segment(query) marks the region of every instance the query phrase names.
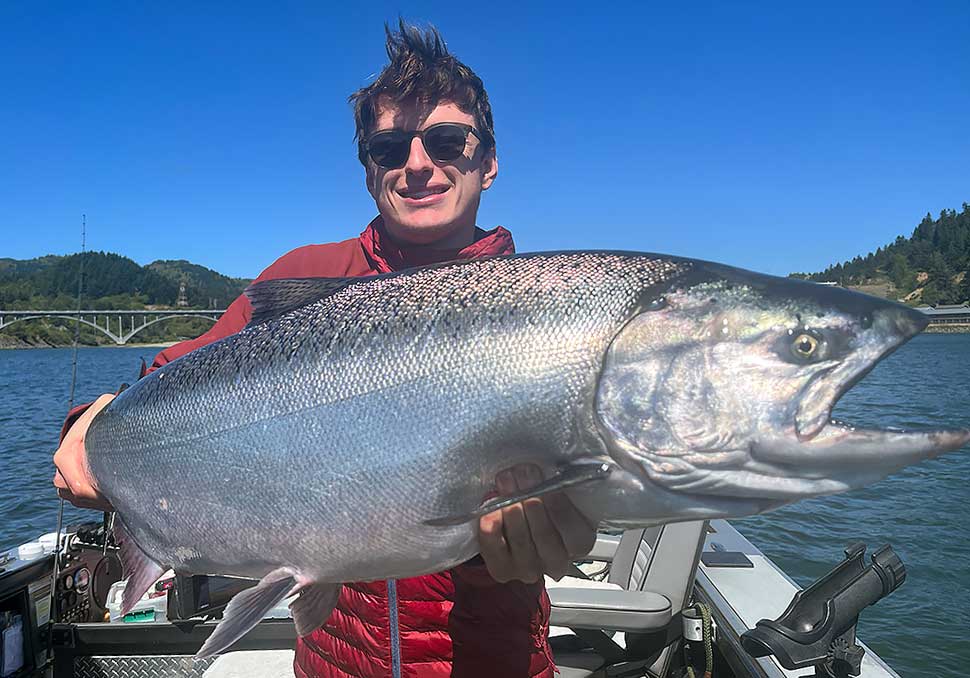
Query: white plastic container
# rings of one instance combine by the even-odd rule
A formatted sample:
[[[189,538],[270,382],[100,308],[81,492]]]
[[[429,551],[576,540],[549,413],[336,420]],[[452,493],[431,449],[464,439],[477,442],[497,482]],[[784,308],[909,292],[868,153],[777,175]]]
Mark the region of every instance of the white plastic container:
[[[57,532],[52,532],[43,535],[37,540],[42,546],[45,555],[53,553],[56,549],[57,545]],[[67,538],[67,534],[62,534],[61,538],[64,542]]]
[[[28,542],[18,547],[18,558],[22,560],[32,560],[40,557],[44,555],[44,546],[39,542]]]
[[[123,618],[121,614],[122,599],[127,580],[123,580],[113,583],[108,593],[106,606],[109,612],[110,623],[136,623],[158,621],[165,621],[167,617],[167,591],[155,597],[148,597],[150,593],[154,593],[154,586],[150,587],[148,592],[138,601],[130,612]]]

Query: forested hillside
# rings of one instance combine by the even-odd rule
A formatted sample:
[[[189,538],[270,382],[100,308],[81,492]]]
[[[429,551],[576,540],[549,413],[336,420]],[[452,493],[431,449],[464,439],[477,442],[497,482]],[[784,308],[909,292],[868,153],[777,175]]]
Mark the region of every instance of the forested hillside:
[[[225,308],[250,281],[226,276],[184,260],[156,261],[144,267],[116,253],[91,252],[66,256],[51,255],[30,260],[0,259],[0,309],[15,310],[29,309],[70,310],[76,307],[79,270],[83,261],[83,282],[82,305],[87,309],[107,310],[116,309],[174,308],[183,283],[190,308]],[[938,304],[959,303],[970,300],[970,204],[964,203],[961,212],[944,209],[936,219],[927,214],[908,238],[900,235],[895,241],[875,251],[829,267],[818,273],[795,273],[791,276],[833,282],[915,304]],[[73,322],[31,320],[0,331],[0,345],[68,345],[74,338]],[[197,336],[209,327],[208,321],[194,319],[174,319],[146,329],[138,340],[147,342],[168,341]],[[82,329],[81,342],[90,345],[109,342],[105,336],[89,328]]]
[[[936,220],[928,213],[908,238],[901,235],[893,242],[870,253],[830,267],[819,273],[792,275],[818,281],[836,281],[845,286],[860,287],[877,287],[883,282],[887,297],[903,299],[910,303],[939,304],[959,303],[970,300],[970,204],[964,203],[961,212],[944,209]]]
[[[50,310],[73,310],[77,304],[79,269],[83,268],[82,305],[86,310],[175,308],[180,286],[184,283],[188,305],[192,308],[223,308],[240,294],[249,281],[230,277],[184,260],[154,262],[143,267],[132,260],[114,253],[88,252],[66,256],[47,256],[29,260],[0,259],[0,309],[13,310],[35,309]],[[63,345],[73,341],[73,322],[57,320],[46,321],[33,320],[19,323],[0,332],[0,345]],[[138,335],[140,342],[170,341],[198,335],[211,325],[205,321],[194,319],[174,319],[146,329],[144,335]],[[110,339],[92,329],[83,328],[81,340],[84,344],[106,343]]]

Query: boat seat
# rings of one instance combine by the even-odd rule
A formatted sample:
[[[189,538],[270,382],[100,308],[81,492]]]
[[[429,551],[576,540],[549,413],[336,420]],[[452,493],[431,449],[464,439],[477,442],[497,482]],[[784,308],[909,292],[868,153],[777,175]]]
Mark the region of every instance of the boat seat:
[[[610,564],[607,582],[592,581],[581,568],[559,582],[546,579],[551,605],[550,642],[561,678],[586,678],[629,675],[665,676],[674,657],[682,627],[680,612],[690,600],[696,570],[707,530],[705,521],[693,521],[625,531],[620,537],[601,534],[594,549],[584,562],[596,561]]]

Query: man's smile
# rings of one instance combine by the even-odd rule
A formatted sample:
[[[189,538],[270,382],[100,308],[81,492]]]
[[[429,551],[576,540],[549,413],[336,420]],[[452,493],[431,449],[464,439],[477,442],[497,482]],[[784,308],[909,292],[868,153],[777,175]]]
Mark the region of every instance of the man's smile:
[[[420,188],[408,189],[400,189],[396,191],[399,196],[404,199],[406,204],[419,205],[424,205],[433,204],[439,202],[443,199],[443,194],[449,190],[450,186],[443,184],[431,185]]]

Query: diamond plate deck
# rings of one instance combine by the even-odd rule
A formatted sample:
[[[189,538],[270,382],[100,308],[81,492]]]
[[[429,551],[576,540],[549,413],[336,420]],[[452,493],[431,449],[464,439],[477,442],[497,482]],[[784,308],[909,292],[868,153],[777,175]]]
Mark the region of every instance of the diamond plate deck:
[[[119,656],[75,657],[74,662],[74,677],[79,678],[201,678],[217,657],[213,657],[197,660],[190,655],[180,656]]]

